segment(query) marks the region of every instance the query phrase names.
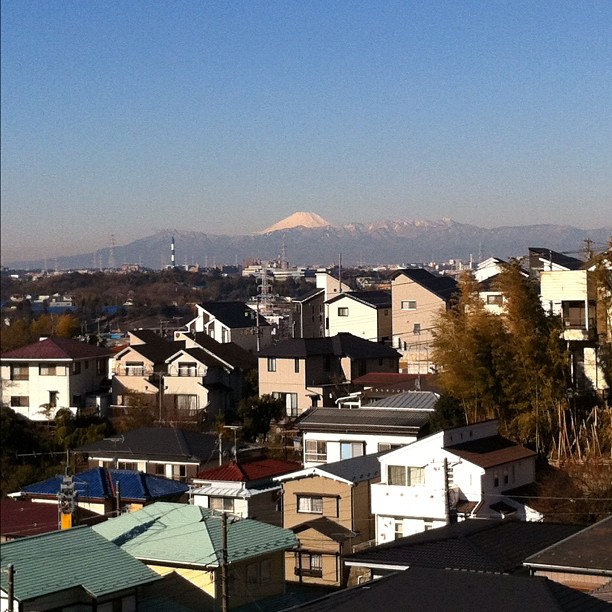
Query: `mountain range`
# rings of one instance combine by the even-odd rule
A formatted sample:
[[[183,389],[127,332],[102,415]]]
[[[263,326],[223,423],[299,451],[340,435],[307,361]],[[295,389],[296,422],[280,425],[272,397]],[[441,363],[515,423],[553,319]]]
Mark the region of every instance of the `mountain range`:
[[[307,266],[328,266],[336,264],[341,254],[344,266],[401,264],[459,259],[466,261],[471,257],[476,261],[492,256],[504,259],[526,255],[529,247],[543,247],[580,257],[587,239],[591,239],[596,250],[605,248],[612,234],[612,227],[587,230],[574,227],[550,224],[484,228],[443,219],[437,221],[421,220],[390,220],[334,226],[315,213],[300,212],[278,222],[263,231],[249,235],[214,235],[201,232],[177,230],[161,230],[150,236],[121,246],[113,246],[112,257],[109,248],[93,253],[63,257],[47,262],[47,266],[62,269],[91,268],[96,260],[96,266],[108,267],[110,258],[117,266],[123,263],[138,263],[151,269],[170,264],[171,241],[174,237],[176,252],[176,265],[197,263],[204,266],[242,264],[247,260],[277,260],[283,251],[290,265]],[[45,261],[10,262],[12,268],[42,268]]]

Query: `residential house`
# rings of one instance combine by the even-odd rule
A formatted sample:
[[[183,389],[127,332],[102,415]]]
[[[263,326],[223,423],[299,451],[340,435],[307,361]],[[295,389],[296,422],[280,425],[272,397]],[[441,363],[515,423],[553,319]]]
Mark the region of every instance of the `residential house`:
[[[108,361],[113,351],[67,338],[50,337],[23,347],[6,352],[0,356],[2,386],[1,391],[1,403],[11,407],[15,412],[35,421],[52,420],[59,408],[68,408],[74,413],[85,408],[92,399],[95,406],[96,397],[108,396]]]
[[[273,481],[274,477],[301,469],[302,465],[295,462],[268,458],[263,458],[239,463],[234,460],[227,464],[201,471],[192,481],[193,487],[189,492],[194,504],[216,511],[226,512],[241,518],[250,518],[278,526],[282,526],[282,517],[280,502],[281,485]]]
[[[18,610],[22,612],[69,610],[108,612],[115,610],[137,610],[142,600],[142,592],[145,586],[159,581],[161,577],[132,556],[94,531],[90,526],[72,529],[23,538],[4,543],[0,547],[2,562],[0,608],[4,610]],[[12,586],[9,586],[9,566],[14,570]],[[9,592],[13,597],[13,601],[9,603]]]
[[[194,430],[178,428],[145,427],[125,432],[112,438],[106,438],[80,447],[78,451],[86,455],[90,469],[97,467],[135,470],[149,474],[163,476],[184,482],[190,481],[202,469],[218,463],[220,448],[219,435],[212,433],[202,433]]]
[[[283,561],[284,552],[295,547],[297,540],[290,530],[249,519],[224,520],[224,516],[211,514],[207,508],[187,504],[156,503],[139,511],[117,517],[94,527],[96,531],[163,577],[174,572],[183,578],[188,586],[201,594],[199,610],[219,610],[222,602],[222,544],[226,538],[226,557],[228,566],[228,601],[230,610],[262,599],[283,593],[285,579]]]
[[[470,517],[496,518],[510,516],[527,520],[541,520],[541,516],[516,500],[504,495],[504,491],[534,482],[536,453],[499,435],[497,421],[487,421],[438,432],[381,456],[381,482],[372,486],[372,512],[376,518],[376,542],[381,543],[443,525],[454,520]]]
[[[364,582],[351,588],[332,592],[322,597],[294,607],[292,610],[307,612],[369,612],[373,610],[401,610],[407,612],[420,612],[424,610],[451,610],[455,612],[473,612],[477,610],[494,610],[498,612],[578,612],[607,612],[609,604],[544,578],[493,573],[472,572],[416,567],[412,567],[404,571],[370,582]]]
[[[186,484],[160,476],[126,469],[113,469],[99,467],[75,474],[71,479],[74,487],[76,506],[103,515],[117,514],[126,510],[132,511],[157,501],[177,501],[185,497],[189,488]],[[19,493],[12,496],[43,503],[58,504],[58,496],[66,483],[65,476],[56,476],[40,482],[24,486]]]
[[[316,271],[316,288],[299,297],[292,300],[293,308],[293,338],[307,338],[322,337],[333,334],[326,333],[325,316],[325,302],[335,296],[343,293],[345,294],[351,291],[350,286],[334,278],[324,268]]]
[[[357,552],[345,558],[345,563],[351,573],[351,584],[378,578],[413,567],[421,567],[476,572],[492,572],[508,574],[526,574],[523,562],[533,553],[562,540],[580,531],[582,527],[575,525],[495,519],[468,519],[404,537]]]
[[[425,431],[438,397],[435,393],[414,391],[400,394],[359,407],[313,408],[300,417],[296,423],[296,427],[302,434],[303,461],[306,468],[392,449],[414,442]]]
[[[566,342],[571,359],[572,376],[575,387],[578,391],[591,390],[600,392],[608,387],[598,357],[598,337],[597,320],[598,316],[597,285],[594,272],[586,269],[577,270],[544,270],[540,272],[540,295],[543,308],[549,313],[560,317],[563,324],[563,338]]]
[[[570,534],[562,540],[545,547],[525,560],[524,565],[534,574],[538,576],[544,576],[556,582],[578,590],[591,592],[603,586],[612,581],[612,515],[574,534]]]
[[[8,497],[0,500],[0,542],[10,541],[14,539],[46,533],[59,530],[61,526],[60,512],[57,504],[36,503],[30,500],[19,500]],[[91,525],[105,519],[99,515],[78,507],[73,511],[72,520],[72,525],[80,525],[84,524]]]
[[[346,332],[367,340],[391,345],[392,328],[391,303],[391,293],[387,291],[357,291],[335,295],[325,302],[326,320],[326,336],[334,336],[339,333]]]
[[[259,349],[271,345],[273,338],[273,328],[264,317],[242,302],[208,302],[196,305],[197,311],[197,316],[187,324],[187,331],[204,332],[209,336],[221,343],[233,342],[251,353],[256,353]]]
[[[370,485],[380,479],[378,455],[368,455],[304,469],[274,478],[283,485],[282,505],[283,509],[283,526],[293,530],[299,539],[299,550],[285,554],[286,580],[294,582],[332,586],[344,586],[348,576],[342,565],[342,557],[354,551],[354,547],[365,544],[373,539],[374,531],[370,510]]]
[[[579,270],[584,267],[584,262],[579,259],[570,256],[564,253],[560,253],[548,248],[542,247],[529,247],[529,256],[528,260],[529,266],[529,274],[530,278],[539,279],[542,271],[560,271]]]
[[[347,333],[341,333],[333,337],[289,339],[261,351],[259,358],[259,395],[270,394],[285,400],[288,417],[296,417],[310,407],[320,405],[327,406],[334,405],[336,399],[351,390],[351,383],[354,378],[370,372],[397,372],[399,355],[394,349],[381,344],[362,339]]]
[[[436,318],[448,308],[451,299],[457,291],[457,283],[453,278],[435,275],[424,269],[410,268],[396,272],[393,276],[391,284],[393,320],[392,324],[393,344],[402,354],[402,372],[428,374],[434,365],[431,354],[431,347],[433,339],[432,331]]]

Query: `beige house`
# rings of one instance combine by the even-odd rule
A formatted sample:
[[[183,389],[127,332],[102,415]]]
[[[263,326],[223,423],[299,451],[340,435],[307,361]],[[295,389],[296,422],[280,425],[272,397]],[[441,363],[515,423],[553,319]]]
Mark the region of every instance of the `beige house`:
[[[457,283],[453,278],[435,275],[424,269],[412,268],[399,271],[392,277],[391,287],[393,320],[392,324],[393,344],[402,354],[401,367],[403,372],[427,374],[434,365],[431,358],[432,329],[437,316],[448,307],[451,297],[457,290]]]
[[[387,346],[359,338],[349,333],[340,333],[333,337],[290,339],[261,351],[259,355],[259,395],[269,394],[284,400],[288,416],[295,417],[310,408],[317,405],[334,406],[337,398],[345,395],[352,390],[351,385],[352,380],[369,372],[397,372],[399,359],[398,352]]]
[[[332,586],[345,586],[348,576],[343,568],[342,557],[357,550],[374,538],[374,527],[370,512],[370,484],[379,481],[380,467],[377,455],[370,455],[301,470],[275,478],[283,484],[283,527],[290,529],[297,535],[299,542],[298,550],[285,553],[285,572],[287,581]]]

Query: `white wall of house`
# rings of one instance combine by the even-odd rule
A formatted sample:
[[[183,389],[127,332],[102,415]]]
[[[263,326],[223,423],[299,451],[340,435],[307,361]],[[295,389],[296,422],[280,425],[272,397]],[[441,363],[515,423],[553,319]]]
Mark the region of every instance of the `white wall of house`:
[[[376,453],[382,450],[388,450],[390,446],[406,445],[415,441],[417,437],[411,435],[369,434],[363,432],[355,433],[320,432],[303,432],[303,456],[304,468],[313,467],[326,463],[331,463],[349,458],[348,453],[358,452],[359,447],[363,448],[362,454],[368,455]],[[308,452],[307,449],[321,448],[321,446],[312,443],[325,443],[325,458]],[[352,456],[359,456],[357,453]]]
[[[2,392],[2,403],[11,406],[14,411],[32,420],[43,421],[48,418],[42,406],[55,403],[48,416],[52,419],[59,408],[71,408],[75,411],[77,406],[85,406],[86,395],[96,391],[103,379],[107,377],[106,358],[82,360],[30,361],[4,363],[1,368]]]
[[[350,333],[358,337],[375,342],[379,340],[380,333],[377,308],[347,296],[342,296],[325,305],[327,324],[326,335],[331,337],[343,332]],[[388,311],[389,329],[385,335],[390,336],[391,319],[389,307]]]

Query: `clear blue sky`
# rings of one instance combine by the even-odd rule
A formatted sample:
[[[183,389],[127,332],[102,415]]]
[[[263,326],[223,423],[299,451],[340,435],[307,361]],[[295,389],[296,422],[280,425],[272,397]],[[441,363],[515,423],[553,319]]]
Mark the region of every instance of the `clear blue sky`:
[[[612,1],[544,0],[310,1],[2,0],[2,260],[84,252],[108,245],[111,232],[119,245],[164,227],[231,234],[257,231],[298,210],[316,212],[332,223],[443,217],[482,226],[558,223],[589,227],[612,225]]]

